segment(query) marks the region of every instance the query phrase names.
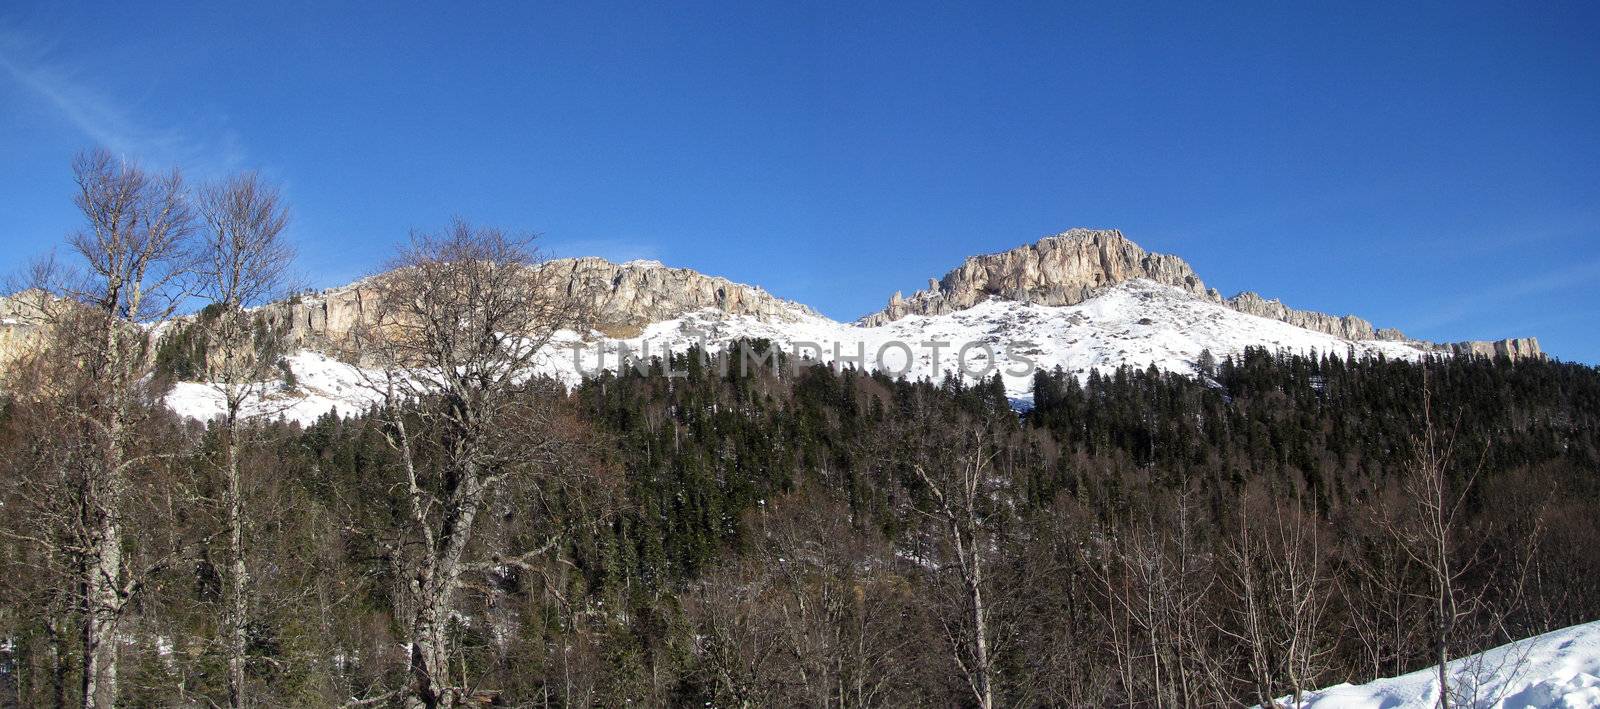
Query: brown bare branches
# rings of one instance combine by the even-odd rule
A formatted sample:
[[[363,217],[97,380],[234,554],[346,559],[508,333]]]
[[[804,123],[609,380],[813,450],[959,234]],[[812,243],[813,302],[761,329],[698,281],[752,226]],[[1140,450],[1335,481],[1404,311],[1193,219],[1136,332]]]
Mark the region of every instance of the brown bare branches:
[[[450,676],[452,649],[449,632],[464,574],[483,567],[471,559],[480,517],[499,491],[512,481],[538,479],[560,463],[563,446],[553,408],[539,402],[553,385],[533,373],[536,362],[557,332],[576,323],[575,300],[545,279],[532,240],[489,228],[477,228],[458,220],[442,234],[415,234],[384,274],[371,279],[374,307],[370,319],[351,331],[351,344],[378,367],[368,384],[384,398],[389,425],[386,434],[402,463],[397,487],[408,511],[406,568],[411,649],[411,701],[425,706],[454,706],[464,698],[468,685]],[[527,564],[531,556],[511,553],[500,557]]]

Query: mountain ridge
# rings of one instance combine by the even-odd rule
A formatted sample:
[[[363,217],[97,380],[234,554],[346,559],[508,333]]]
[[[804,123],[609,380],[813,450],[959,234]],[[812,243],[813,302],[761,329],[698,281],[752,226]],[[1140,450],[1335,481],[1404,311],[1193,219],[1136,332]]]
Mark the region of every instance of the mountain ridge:
[[[1121,284],[1142,280],[1165,286],[1196,300],[1351,342],[1405,342],[1424,352],[1514,358],[1543,356],[1536,337],[1440,344],[1410,340],[1395,328],[1380,329],[1354,315],[1336,316],[1296,309],[1248,290],[1228,299],[1207,285],[1182,257],[1144,250],[1117,230],[1075,228],[1005,251],[967,257],[962,264],[908,298],[896,291],[884,309],[848,323],[834,322],[801,303],[773,295],[762,288],[654,261],[613,262],[597,257],[556,258],[538,265],[544,286],[580,300],[594,334],[614,341],[637,338],[651,326],[705,312],[782,326],[827,321],[827,333],[850,328],[877,329],[915,315],[932,316],[956,314],[990,301],[1007,301],[1047,307],[1064,307],[1085,303]],[[369,277],[342,286],[297,295],[270,303],[257,310],[283,334],[290,350],[338,351],[340,337],[367,316],[371,298]],[[12,299],[0,299],[0,358],[31,345],[37,329],[15,314]]]
[[[1205,283],[1185,260],[1175,255],[1147,251],[1115,229],[1079,228],[1045,236],[1035,242],[1003,251],[971,256],[939,279],[929,279],[929,286],[906,297],[896,290],[883,309],[856,320],[866,326],[880,325],[914,314],[927,315],[942,314],[964,309],[991,297],[1048,305],[1073,305],[1089,299],[1108,286],[1141,278],[1178,288],[1199,297],[1248,314],[1269,318],[1348,340],[1378,340],[1419,343],[1456,354],[1502,355],[1512,357],[1543,356],[1535,337],[1439,344],[1408,338],[1396,328],[1379,328],[1357,315],[1333,315],[1290,307],[1277,299],[1268,299],[1249,289],[1226,299]]]

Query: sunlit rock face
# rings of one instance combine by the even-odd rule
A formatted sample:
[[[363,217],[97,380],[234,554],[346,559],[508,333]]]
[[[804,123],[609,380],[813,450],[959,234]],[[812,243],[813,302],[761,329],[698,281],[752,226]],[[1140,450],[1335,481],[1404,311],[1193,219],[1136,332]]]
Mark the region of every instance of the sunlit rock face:
[[[761,289],[683,268],[669,268],[656,261],[634,261],[618,264],[599,258],[586,258],[552,260],[541,267],[544,282],[578,298],[599,328],[635,328],[709,308],[731,315],[751,316],[765,321],[790,322],[814,312],[800,304],[775,297]]]
[[[1207,288],[1188,264],[1176,256],[1147,252],[1115,230],[1074,229],[1001,253],[970,257],[959,267],[907,298],[893,297],[886,309],[862,319],[862,325],[880,325],[910,315],[938,315],[968,308],[984,300],[995,297],[1053,306],[1078,304],[1092,297],[1101,288],[1136,279],[1143,279],[1177,288],[1220,303],[1220,296]]]
[[[1400,341],[1406,339],[1400,331],[1390,328],[1378,330],[1369,322],[1353,315],[1335,316],[1313,311],[1299,310],[1288,307],[1276,299],[1266,299],[1254,292],[1243,292],[1225,301],[1228,306],[1245,313],[1278,320],[1297,326],[1351,340],[1372,340],[1376,339]]]
[[[1203,282],[1188,263],[1174,255],[1148,252],[1117,231],[1075,228],[1005,252],[970,257],[941,279],[930,279],[928,287],[907,297],[896,291],[884,309],[858,320],[859,325],[879,326],[913,315],[939,315],[967,309],[988,299],[1005,299],[1051,306],[1074,305],[1089,300],[1109,286],[1140,279],[1166,285],[1244,313],[1267,318],[1352,341],[1411,341],[1395,328],[1379,328],[1355,315],[1338,316],[1293,308],[1248,290],[1226,299]],[[1435,345],[1420,342],[1438,351],[1459,355],[1519,358],[1543,356],[1535,337]]]
[[[755,317],[764,321],[789,322],[815,313],[803,305],[776,297],[759,288],[681,268],[669,268],[656,261],[632,261],[620,264],[593,257],[551,260],[537,266],[535,282],[555,295],[573,298],[575,312],[582,313],[585,325],[611,335],[628,335],[648,324],[711,308],[727,314]],[[346,286],[294,297],[263,307],[262,312],[287,331],[291,346],[326,350],[365,318],[372,317],[374,293],[371,278]]]
[[[894,292],[885,309],[858,320],[855,327],[882,327],[911,316],[935,316],[962,313],[991,300],[1057,307],[1083,304],[1122,284],[1145,280],[1172,289],[1182,296],[1353,342],[1380,341],[1407,343],[1425,351],[1456,355],[1518,358],[1543,356],[1536,338],[1523,338],[1438,345],[1408,340],[1399,330],[1376,328],[1363,318],[1299,310],[1249,291],[1227,299],[1205,285],[1188,263],[1174,255],[1147,252],[1117,230],[1072,229],[1005,252],[969,257],[958,267],[909,297]],[[806,306],[771,295],[760,288],[653,261],[611,262],[598,257],[551,260],[536,267],[534,281],[550,295],[571,298],[585,317],[578,330],[593,330],[609,338],[635,338],[651,325],[709,312],[795,330],[823,317]],[[354,361],[364,360],[362,353],[350,351],[347,333],[374,315],[375,282],[382,274],[341,287],[301,294],[263,306],[256,311],[265,323],[285,336],[286,351],[311,350]],[[41,345],[45,326],[30,315],[22,294],[0,299],[0,365]]]
[[[1452,352],[1457,355],[1466,355],[1498,358],[1503,357],[1513,359],[1543,357],[1537,338],[1514,338],[1490,341],[1470,341],[1454,343],[1449,346]]]

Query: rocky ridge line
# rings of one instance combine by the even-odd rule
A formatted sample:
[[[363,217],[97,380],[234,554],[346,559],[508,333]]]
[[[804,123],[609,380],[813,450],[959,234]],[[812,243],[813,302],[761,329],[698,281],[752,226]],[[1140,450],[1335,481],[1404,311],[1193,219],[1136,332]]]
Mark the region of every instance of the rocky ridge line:
[[[818,315],[807,306],[773,296],[762,289],[683,268],[671,268],[654,261],[632,261],[618,264],[596,257],[554,259],[539,265],[540,282],[569,296],[576,296],[592,327],[611,337],[632,337],[646,325],[709,308],[728,314],[754,317],[765,321],[788,322]],[[352,284],[276,302],[262,308],[270,320],[285,325],[291,346],[324,349],[362,320],[371,303],[372,293],[363,280]]]
[[[1090,298],[1104,287],[1142,278],[1183,290],[1214,302],[1223,302],[1219,294],[1207,288],[1188,264],[1176,256],[1146,252],[1115,230],[1074,229],[1001,253],[968,257],[963,264],[938,280],[930,279],[928,288],[905,298],[896,292],[885,309],[857,321],[863,326],[877,326],[911,315],[939,315],[965,309],[989,298],[996,297],[1051,306],[1075,305]]]
[[[1197,297],[1249,314],[1264,317],[1348,340],[1410,341],[1398,329],[1376,327],[1355,315],[1335,316],[1313,311],[1295,309],[1248,291],[1227,299],[1205,285],[1189,264],[1177,256],[1146,251],[1117,231],[1075,228],[1005,252],[970,257],[941,279],[930,279],[928,287],[907,297],[896,291],[883,310],[861,318],[857,324],[876,327],[911,315],[937,315],[961,310],[993,297],[1052,306],[1073,305],[1092,298],[1105,287],[1130,280],[1145,279],[1183,290]],[[1536,338],[1429,345],[1456,354],[1517,357],[1542,356]]]
[[[1169,286],[1200,299],[1344,339],[1408,341],[1397,329],[1377,329],[1361,318],[1297,310],[1249,291],[1227,299],[1208,287],[1179,256],[1147,252],[1115,230],[1073,229],[1003,253],[970,257],[959,267],[907,299],[897,292],[884,310],[860,319],[857,326],[879,326],[912,315],[938,315],[963,310],[992,297],[1055,306],[1076,305],[1119,283],[1141,278]],[[597,257],[556,259],[540,266],[547,287],[578,297],[592,317],[592,326],[607,336],[625,338],[638,335],[645,326],[709,308],[730,315],[752,317],[765,322],[784,323],[822,317],[804,305],[774,296],[761,289],[683,268],[671,268],[654,261],[611,262]],[[289,347],[336,352],[343,335],[365,317],[373,294],[368,280],[299,296],[268,304],[259,310],[287,335]],[[0,298],[0,362],[32,347],[41,334],[13,298]],[[1452,354],[1514,358],[1543,356],[1535,337],[1438,345],[1420,343]]]

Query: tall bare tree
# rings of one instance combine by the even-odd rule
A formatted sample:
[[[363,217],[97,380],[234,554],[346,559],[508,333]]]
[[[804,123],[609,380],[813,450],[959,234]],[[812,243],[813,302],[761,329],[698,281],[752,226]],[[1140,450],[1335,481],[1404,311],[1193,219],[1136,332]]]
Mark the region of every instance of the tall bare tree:
[[[1479,471],[1475,468],[1463,481],[1450,480],[1455,466],[1455,435],[1440,432],[1433,419],[1432,404],[1425,363],[1423,371],[1423,398],[1421,430],[1413,439],[1414,459],[1403,486],[1414,506],[1407,518],[1409,524],[1392,526],[1388,529],[1402,544],[1402,549],[1422,568],[1429,581],[1428,601],[1432,606],[1432,654],[1439,685],[1438,707],[1450,709],[1454,698],[1449,666],[1459,623],[1474,612],[1478,598],[1464,596],[1462,579],[1475,561],[1472,554],[1462,555],[1460,548],[1460,522],[1463,505]]]
[[[557,465],[562,450],[551,408],[538,400],[551,383],[535,375],[535,367],[558,331],[578,321],[578,300],[549,280],[531,240],[488,228],[477,228],[459,220],[442,234],[416,234],[385,273],[371,281],[374,308],[368,320],[351,332],[356,350],[380,372],[368,382],[385,398],[389,441],[398,453],[406,519],[397,555],[409,604],[399,615],[409,626],[411,680],[408,704],[445,708],[458,705],[466,692],[467,681],[451,675],[450,628],[457,610],[457,595],[466,573],[518,566],[555,546],[553,541],[520,555],[472,554],[474,535],[487,504],[510,483],[538,479]]]
[[[798,492],[761,507],[758,549],[706,576],[693,596],[688,615],[697,622],[699,655],[706,665],[705,683],[716,688],[715,702],[728,705],[767,706],[862,707],[915,704],[920,682],[906,648],[916,645],[923,618],[907,589],[890,570],[894,562],[892,548],[872,531],[853,525],[847,505],[814,490]]]
[[[227,568],[223,618],[229,706],[238,707],[245,703],[245,678],[251,578],[246,560],[247,524],[240,462],[241,434],[247,423],[272,415],[275,408],[267,396],[281,355],[279,338],[271,323],[254,318],[250,310],[282,294],[294,251],[282,238],[289,216],[277,189],[261,180],[255,173],[244,173],[205,187],[199,194],[198,207],[203,223],[203,247],[197,261],[200,291],[210,299],[213,313],[204,325],[217,350],[207,361],[208,376],[222,403],[223,412],[218,421],[222,450],[223,502],[227,533]]]
[[[946,634],[955,660],[977,705],[985,709],[994,706],[995,662],[991,645],[993,641],[992,610],[988,604],[989,581],[985,578],[993,537],[986,523],[989,502],[995,497],[997,444],[994,428],[985,421],[949,421],[928,410],[920,412],[917,428],[913,432],[911,467],[931,501],[930,509],[921,513],[936,525],[946,560],[939,562],[940,571],[953,571],[958,580],[961,611],[956,622],[946,622]]]
[[[1212,619],[1219,631],[1239,645],[1249,680],[1262,707],[1276,706],[1276,693],[1286,689],[1295,706],[1301,702],[1310,682],[1315,681],[1330,650],[1326,641],[1319,641],[1332,594],[1332,581],[1326,572],[1322,538],[1315,518],[1305,512],[1303,501],[1297,497],[1283,511],[1284,502],[1249,488],[1241,496],[1237,531],[1223,539],[1221,585],[1231,598],[1230,613]]]
[[[77,190],[73,200],[86,221],[68,240],[82,267],[38,269],[33,287],[22,296],[45,331],[49,358],[64,365],[47,385],[45,395],[57,399],[71,415],[59,434],[73,454],[58,457],[64,489],[73,499],[73,516],[62,523],[60,550],[71,557],[80,627],[81,700],[85,707],[110,707],[118,699],[118,630],[144,575],[128,568],[124,553],[125,505],[131,475],[158,455],[138,445],[141,425],[151,408],[151,333],[174,316],[186,296],[186,278],[193,272],[190,247],[193,219],[181,173],[151,174],[102,150],[80,154],[72,164]]]
[[[1458,455],[1458,424],[1442,430],[1435,420],[1428,370],[1432,363],[1423,364],[1421,414],[1417,432],[1412,438],[1412,459],[1403,474],[1400,489],[1403,499],[1378,515],[1378,527],[1420,573],[1421,584],[1402,591],[1427,608],[1429,652],[1439,686],[1438,707],[1445,709],[1462,702],[1469,704],[1478,690],[1473,677],[1452,677],[1450,657],[1482,650],[1477,644],[1492,637],[1489,632],[1479,636],[1472,624],[1500,631],[1506,609],[1491,609],[1487,596],[1497,590],[1492,584],[1468,584],[1467,579],[1483,561],[1483,536],[1465,524],[1468,498],[1478,483],[1488,451],[1481,452],[1475,465],[1463,465]],[[1516,570],[1508,584],[1518,597],[1528,568],[1526,559],[1508,558],[1507,568]],[[1536,528],[1527,539],[1530,545],[1537,533]]]

